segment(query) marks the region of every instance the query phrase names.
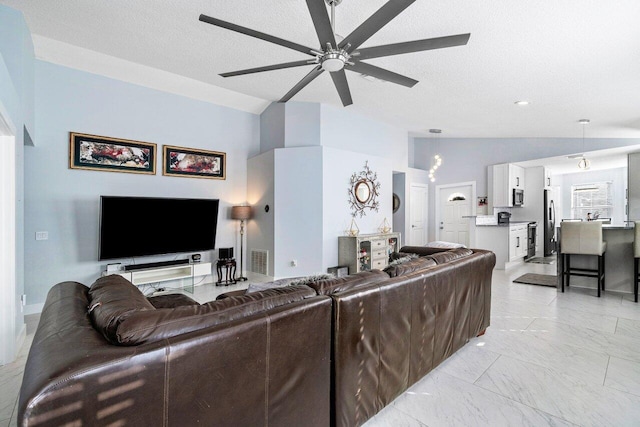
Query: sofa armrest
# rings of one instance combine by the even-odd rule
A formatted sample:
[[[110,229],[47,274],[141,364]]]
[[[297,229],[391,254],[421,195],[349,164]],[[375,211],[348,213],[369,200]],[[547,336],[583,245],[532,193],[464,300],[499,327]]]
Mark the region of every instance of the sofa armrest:
[[[242,296],[246,294],[246,289],[242,289],[242,290],[231,291],[221,294],[216,297],[216,300],[226,299],[231,297]]]
[[[450,248],[435,247],[419,246],[403,246],[398,252],[405,253],[411,253],[416,254],[420,256],[426,256],[441,252],[450,250]]]

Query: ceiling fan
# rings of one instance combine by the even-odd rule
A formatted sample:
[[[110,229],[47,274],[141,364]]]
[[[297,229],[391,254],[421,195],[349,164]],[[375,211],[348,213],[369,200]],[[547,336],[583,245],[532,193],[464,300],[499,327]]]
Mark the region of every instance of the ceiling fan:
[[[320,43],[320,49],[312,48],[202,14],[198,17],[200,21],[247,35],[298,51],[315,58],[235,71],[219,74],[223,77],[230,77],[254,73],[310,65],[316,66],[287,93],[278,102],[286,102],[325,71],[329,71],[344,107],[353,103],[349,87],[344,70],[352,71],[408,87],[413,87],[418,81],[385,69],[363,62],[363,60],[421,51],[464,45],[469,41],[470,33],[384,45],[358,49],[362,44],[416,0],[390,0],[351,33],[340,41],[335,38],[335,8],[343,0],[306,0],[307,5]],[[328,15],[327,4],[331,11],[331,21]]]

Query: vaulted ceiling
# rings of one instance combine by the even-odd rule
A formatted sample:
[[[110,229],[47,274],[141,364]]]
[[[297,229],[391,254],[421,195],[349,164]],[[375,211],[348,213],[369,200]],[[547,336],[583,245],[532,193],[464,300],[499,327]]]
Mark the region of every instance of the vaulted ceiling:
[[[364,43],[363,47],[471,32],[468,45],[368,60],[368,62],[420,81],[412,88],[366,79],[355,73],[346,73],[354,104],[344,108],[329,76],[322,74],[291,100],[329,104],[402,127],[415,135],[425,134],[430,127],[443,129],[442,137],[582,137],[582,128],[577,121],[583,117],[591,120],[586,137],[640,138],[640,0],[599,1],[595,0],[532,1],[418,0]],[[311,70],[309,66],[224,78],[218,73],[305,59],[305,54],[198,21],[201,13],[308,46],[318,47],[317,37],[305,0],[193,0],[189,1],[171,0],[0,0],[0,3],[22,11],[32,34],[155,68],[269,101],[277,101]],[[336,9],[336,32],[345,37],[383,5],[386,0],[344,0]],[[36,43],[36,57],[47,57],[43,47]],[[530,101],[526,107],[513,104],[519,100]]]

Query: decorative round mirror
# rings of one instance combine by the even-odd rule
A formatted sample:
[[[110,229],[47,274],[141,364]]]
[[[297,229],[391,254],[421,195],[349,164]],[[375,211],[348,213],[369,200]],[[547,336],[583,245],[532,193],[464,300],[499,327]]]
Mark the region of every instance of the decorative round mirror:
[[[368,181],[363,179],[363,180],[358,181],[354,187],[354,193],[356,198],[359,203],[364,204],[368,202],[371,197],[371,190],[370,185]]]
[[[377,174],[369,168],[368,163],[365,161],[364,170],[358,173],[352,174],[348,191],[349,199],[349,205],[352,217],[358,216],[363,217],[365,214],[365,210],[373,210],[378,213],[379,203],[377,199],[380,189],[380,184],[377,178]]]
[[[393,213],[395,213],[399,210],[401,202],[399,196],[395,193],[393,193]]]

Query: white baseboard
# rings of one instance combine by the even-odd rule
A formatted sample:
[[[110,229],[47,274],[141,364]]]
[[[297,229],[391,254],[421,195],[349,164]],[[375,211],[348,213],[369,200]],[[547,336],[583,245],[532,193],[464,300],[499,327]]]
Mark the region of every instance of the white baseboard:
[[[25,341],[26,337],[26,325],[24,322],[21,326],[20,331],[17,337],[16,342],[16,356],[20,351]]]
[[[25,309],[24,314],[26,315],[37,314],[42,312],[44,305],[44,303],[40,303],[36,304],[30,304],[25,306]]]

